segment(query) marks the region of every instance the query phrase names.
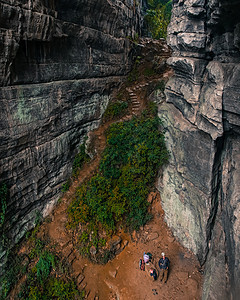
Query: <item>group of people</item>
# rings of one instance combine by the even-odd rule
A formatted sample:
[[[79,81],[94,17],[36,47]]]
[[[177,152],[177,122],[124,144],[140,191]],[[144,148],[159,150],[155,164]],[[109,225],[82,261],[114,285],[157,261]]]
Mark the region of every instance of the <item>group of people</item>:
[[[160,269],[159,278],[160,276],[160,281],[164,281],[166,283],[168,279],[168,275],[170,263],[168,257],[166,257],[164,252],[161,253],[162,256],[158,262],[158,265]],[[149,274],[153,279],[153,280],[157,280],[158,276],[158,272],[157,269],[149,256],[149,255],[144,253],[143,259],[147,270]]]

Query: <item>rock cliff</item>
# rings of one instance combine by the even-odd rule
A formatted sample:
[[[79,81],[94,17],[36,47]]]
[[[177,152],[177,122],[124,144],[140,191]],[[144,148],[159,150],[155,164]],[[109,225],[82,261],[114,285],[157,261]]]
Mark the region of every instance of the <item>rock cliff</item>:
[[[60,196],[62,183],[67,179],[71,172],[71,166],[74,156],[88,131],[98,126],[102,115],[107,105],[112,88],[120,83],[130,68],[131,64],[130,50],[131,46],[127,35],[133,38],[140,28],[141,18],[140,14],[141,0],[136,6],[133,0],[71,0],[67,1],[43,0],[1,0],[0,5],[0,121],[1,126],[0,139],[0,167],[1,181],[6,182],[10,193],[10,199],[7,206],[6,229],[8,237],[16,243],[33,224],[37,213],[45,215],[49,212]],[[0,252],[3,259],[4,254],[3,248]]]
[[[175,73],[168,83],[166,90],[167,101],[159,109],[159,115],[165,122],[167,143],[171,154],[171,161],[159,179],[158,186],[162,193],[162,202],[167,223],[172,229],[177,238],[197,255],[205,269],[204,276],[203,299],[237,299],[240,291],[240,271],[239,267],[240,253],[240,218],[239,184],[240,174],[239,170],[240,154],[240,107],[239,103],[240,81],[240,22],[238,14],[240,7],[240,1],[214,0],[209,1],[201,0],[174,0],[171,23],[168,29],[168,42],[173,51],[173,56],[168,61]]]

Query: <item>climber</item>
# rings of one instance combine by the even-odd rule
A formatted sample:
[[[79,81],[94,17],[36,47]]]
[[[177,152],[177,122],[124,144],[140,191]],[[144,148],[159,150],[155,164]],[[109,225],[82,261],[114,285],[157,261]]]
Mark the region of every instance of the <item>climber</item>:
[[[160,255],[162,255],[162,259],[161,257],[159,261],[160,273],[160,279],[162,282],[164,278],[165,280],[164,282],[166,283],[168,279],[168,274],[170,262],[168,258],[166,257],[164,252]]]

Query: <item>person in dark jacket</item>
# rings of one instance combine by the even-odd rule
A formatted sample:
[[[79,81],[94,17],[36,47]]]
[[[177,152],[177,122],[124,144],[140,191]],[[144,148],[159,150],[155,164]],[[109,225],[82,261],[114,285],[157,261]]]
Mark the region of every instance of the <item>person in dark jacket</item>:
[[[157,280],[157,274],[156,269],[152,268],[151,268],[149,272],[149,275],[155,280]]]
[[[160,276],[159,276],[161,281],[165,280],[164,282],[166,283],[168,279],[168,274],[170,262],[168,258],[165,255],[165,253],[162,253],[162,258],[160,259],[158,265],[159,263],[160,271]]]

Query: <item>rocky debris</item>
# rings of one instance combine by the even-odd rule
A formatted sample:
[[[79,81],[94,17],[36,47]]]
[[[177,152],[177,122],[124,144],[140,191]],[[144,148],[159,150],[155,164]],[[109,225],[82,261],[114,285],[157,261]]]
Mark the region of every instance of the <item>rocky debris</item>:
[[[109,299],[115,299],[113,300],[117,299],[115,300],[121,299],[120,296],[120,294],[117,286],[111,283],[110,281],[106,280],[105,281],[105,282],[110,289],[113,290],[113,294],[112,295]]]
[[[110,276],[114,278],[116,278],[117,272],[117,270],[113,271],[109,271]]]
[[[120,244],[122,240],[120,236],[115,235],[115,236],[112,237],[108,243],[109,247],[112,249],[116,248],[119,244],[120,246]]]
[[[240,8],[239,1],[214,0],[209,2],[198,0],[187,0],[183,1],[173,1],[172,19],[168,31],[168,42],[174,52],[168,62],[174,71],[174,75],[167,84],[165,90],[166,102],[160,104],[159,115],[165,125],[167,146],[171,154],[170,162],[159,179],[158,187],[161,192],[162,203],[166,221],[176,237],[188,248],[197,254],[201,264],[205,264],[205,283],[203,289],[203,299],[216,299],[228,297],[237,298],[240,291],[240,276],[239,269],[234,262],[239,261],[240,257],[239,242],[239,229],[237,218],[230,217],[239,215],[238,197],[239,189],[235,183],[239,178],[239,154],[236,150],[240,143],[240,120],[239,97],[240,86],[239,82],[240,56],[238,39],[239,25],[239,18],[237,12]],[[232,258],[224,262],[224,256]]]
[[[154,233],[146,234],[149,241],[151,241],[157,239],[159,236],[160,235],[156,232],[152,232]]]
[[[156,193],[152,192],[148,195],[147,201],[148,201],[151,205],[153,202],[156,198]]]

